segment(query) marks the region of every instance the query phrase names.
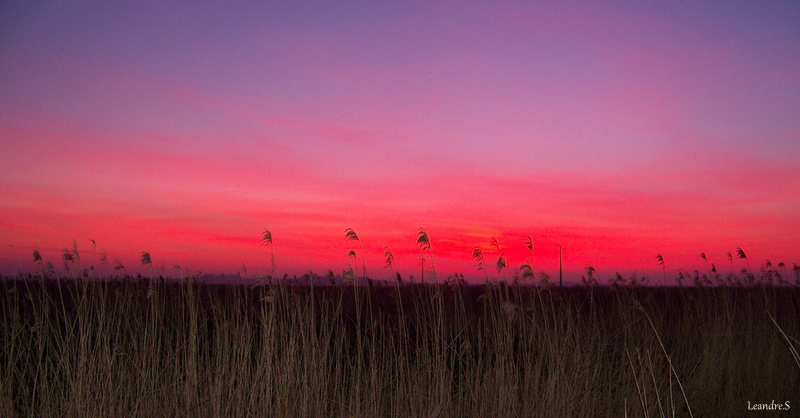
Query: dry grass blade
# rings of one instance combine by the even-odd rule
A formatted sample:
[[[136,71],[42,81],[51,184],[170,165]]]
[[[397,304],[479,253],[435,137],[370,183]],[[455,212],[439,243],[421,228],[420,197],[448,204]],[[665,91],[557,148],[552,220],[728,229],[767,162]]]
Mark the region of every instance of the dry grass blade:
[[[262,231],[261,239],[262,237],[261,244],[259,245],[263,246],[268,244],[272,245],[272,236],[271,231],[265,228]]]
[[[504,253],[501,253],[497,261],[495,266],[499,274],[503,269],[507,267],[507,262]]]
[[[359,238],[353,228],[346,228],[345,233],[345,240],[348,241],[352,240],[358,242],[362,258],[362,262],[363,278],[367,280],[366,264],[364,254],[363,247]],[[355,254],[355,251],[351,251],[352,254]],[[354,261],[355,257],[354,255]],[[355,261],[354,262],[355,267]]]
[[[499,242],[496,238],[493,237],[490,242],[491,246],[495,249],[496,252],[501,252]]]
[[[430,418],[437,418],[441,415],[442,411],[442,405],[438,405],[432,412],[430,415]]]
[[[269,245],[270,251],[270,266],[271,270],[270,271],[271,275],[275,275],[276,271],[276,266],[274,254],[273,238],[270,230],[266,228],[263,228],[261,238],[260,246],[264,246]]]
[[[359,241],[359,239],[355,231],[351,228],[347,228],[346,230],[345,239],[348,240]]]
[[[778,324],[771,314],[768,312],[766,312],[768,316],[774,325],[782,336],[785,342],[796,365],[800,368],[800,356],[797,350],[793,345],[791,341],[789,336],[787,336],[783,330]]]
[[[646,417],[648,417],[647,409],[647,405],[644,399],[643,393],[638,381],[636,370],[633,363],[630,353],[628,349],[625,350],[627,356],[632,374],[634,381],[638,397],[642,408],[643,414]]]
[[[151,255],[147,252],[142,251],[140,255],[140,259],[139,260],[141,265],[148,265],[152,264]]]
[[[118,258],[114,258],[114,268],[112,268],[116,271],[125,271],[125,267],[124,266]]]
[[[391,250],[388,246],[384,246],[384,261],[385,267],[389,268],[393,268],[392,267],[394,263],[394,256]]]
[[[532,266],[526,263],[522,263],[520,267],[520,279],[525,280],[532,280],[536,277],[535,276],[533,272]]]
[[[506,301],[503,305],[503,309],[506,316],[508,320],[513,322],[516,319],[517,315],[518,308],[517,307],[514,303],[510,301]]]
[[[480,248],[476,246],[477,247],[473,247],[472,255],[472,259],[478,263],[477,270],[479,271],[484,269],[485,265],[485,261],[484,256],[481,249]]]
[[[417,234],[417,238],[416,242],[421,250],[421,258],[427,250],[430,258],[431,267],[431,271],[435,279],[437,279],[436,271],[432,252],[431,248],[432,248],[429,236],[423,228],[419,228]]]
[[[638,306],[650,325],[666,358],[671,370],[675,377],[685,402],[687,409],[689,413],[690,417],[694,417],[686,394],[680,379],[674,367],[671,359],[650,317],[642,305],[638,301],[634,300],[634,303]]]
[[[346,263],[347,267],[343,270],[342,275],[343,284],[348,284],[346,285],[354,284],[356,283],[353,269],[350,263]]]
[[[428,234],[423,230],[425,229],[420,228],[417,233],[417,239],[416,241],[422,253],[423,253],[427,250],[429,250],[431,246],[430,241]]]

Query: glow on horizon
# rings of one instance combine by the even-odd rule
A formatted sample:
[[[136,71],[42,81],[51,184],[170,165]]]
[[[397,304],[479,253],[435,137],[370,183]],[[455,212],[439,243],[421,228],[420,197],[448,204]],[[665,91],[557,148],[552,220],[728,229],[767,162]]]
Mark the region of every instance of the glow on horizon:
[[[669,274],[706,268],[698,253],[704,252],[723,274],[730,268],[726,253],[742,246],[754,267],[766,260],[800,263],[800,168],[795,161],[800,153],[800,5],[791,2],[661,5],[522,4],[478,2],[430,5],[423,3],[274,4],[219,9],[219,4],[178,5],[151,4],[5,5],[0,17],[0,188],[0,273],[34,269],[29,252],[37,244],[45,258],[59,266],[60,250],[76,238],[85,255],[91,238],[135,272],[139,251],[150,251],[157,266],[177,263],[210,273],[234,273],[245,263],[250,274],[265,274],[270,262],[258,244],[262,227],[272,229],[279,274],[341,272],[353,243],[344,241],[344,228],[353,227],[362,239],[370,277],[389,278],[382,258],[385,244],[393,248],[399,272],[419,276],[419,252],[414,240],[420,226],[429,231],[440,278],[455,272],[480,279],[470,249],[481,245],[490,264],[496,257],[488,242],[496,236],[514,268],[527,257],[522,236],[534,236],[537,268],[557,277],[557,244],[565,246],[566,279],[576,281],[586,263],[594,266],[605,281],[616,272],[662,277],[654,255],[664,254]]]

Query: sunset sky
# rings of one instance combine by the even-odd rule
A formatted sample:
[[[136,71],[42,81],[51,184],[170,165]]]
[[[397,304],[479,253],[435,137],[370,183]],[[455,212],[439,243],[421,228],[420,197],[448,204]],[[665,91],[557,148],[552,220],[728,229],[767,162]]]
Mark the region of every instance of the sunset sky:
[[[136,262],[141,251],[151,252],[154,267],[181,265],[194,271],[235,274],[246,263],[249,276],[269,272],[268,252],[259,245],[262,228],[272,230],[278,274],[342,272],[355,243],[344,239],[346,227],[354,228],[361,239],[370,277],[389,279],[383,264],[384,245],[392,247],[399,272],[419,276],[420,252],[415,240],[418,227],[428,231],[439,278],[455,271],[482,280],[470,251],[479,245],[492,265],[499,255],[489,244],[496,237],[513,268],[530,256],[522,243],[525,233],[534,237],[536,268],[558,278],[558,243],[564,247],[565,280],[577,281],[586,263],[595,266],[602,281],[636,272],[661,280],[656,254],[663,254],[670,279],[682,271],[706,270],[700,251],[725,274],[732,268],[726,253],[742,246],[755,270],[767,260],[800,263],[800,5],[797,1],[731,2],[564,2],[191,2],[173,6],[162,2],[11,2],[0,5],[0,273],[37,269],[30,255],[35,246],[62,271],[61,250],[76,239],[85,264],[94,264],[89,238],[133,272],[146,270]],[[733,258],[735,272],[746,264]]]

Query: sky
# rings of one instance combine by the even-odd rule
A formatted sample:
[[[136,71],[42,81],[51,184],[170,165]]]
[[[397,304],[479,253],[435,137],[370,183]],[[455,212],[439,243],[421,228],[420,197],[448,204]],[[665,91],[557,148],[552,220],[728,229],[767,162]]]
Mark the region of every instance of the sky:
[[[132,272],[146,272],[137,261],[142,250],[150,253],[156,270],[172,275],[174,263],[191,272],[265,274],[271,270],[268,249],[259,245],[264,227],[272,232],[277,275],[341,273],[358,243],[345,240],[345,228],[353,228],[359,236],[369,277],[389,279],[383,248],[390,246],[401,275],[421,275],[417,229],[428,232],[438,277],[456,272],[482,281],[471,254],[479,246],[492,267],[502,251],[512,268],[504,274],[490,268],[491,276],[510,278],[523,261],[555,278],[560,244],[566,281],[577,281],[588,263],[605,282],[617,272],[672,279],[681,271],[707,270],[701,251],[724,273],[747,267],[735,254],[741,246],[755,270],[766,261],[800,264],[800,3],[795,1],[731,2],[411,2],[12,2],[0,6],[0,273],[39,269],[30,256],[35,247],[62,272],[61,251],[75,239],[84,263],[99,266],[89,239]],[[533,255],[524,246],[524,235],[533,237]],[[665,273],[656,262],[656,254],[664,255]]]

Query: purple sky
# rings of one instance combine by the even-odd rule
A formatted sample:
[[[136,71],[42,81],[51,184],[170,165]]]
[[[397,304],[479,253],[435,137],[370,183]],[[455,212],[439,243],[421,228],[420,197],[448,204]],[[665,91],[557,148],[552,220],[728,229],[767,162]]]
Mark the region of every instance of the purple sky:
[[[90,237],[134,270],[139,251],[150,251],[156,264],[184,263],[209,272],[234,272],[245,262],[253,273],[263,274],[269,263],[258,243],[262,228],[272,229],[279,271],[290,273],[342,271],[353,243],[344,241],[344,228],[356,228],[374,277],[383,274],[383,246],[392,246],[401,273],[418,271],[417,227],[426,227],[445,273],[475,274],[470,249],[479,245],[494,260],[490,239],[499,239],[513,267],[529,257],[521,242],[526,233],[537,243],[536,264],[553,276],[557,268],[556,243],[567,246],[571,277],[591,263],[606,280],[616,271],[660,274],[654,255],[664,253],[670,275],[705,268],[700,251],[728,272],[727,252],[741,246],[757,266],[766,260],[800,263],[800,4],[796,2],[666,2],[662,3],[510,2],[372,2],[301,2],[244,4],[140,2],[55,3],[5,2],[0,8],[0,236],[7,249],[0,256],[2,272],[36,268],[29,259],[35,245],[54,263],[74,237],[87,250]]]

